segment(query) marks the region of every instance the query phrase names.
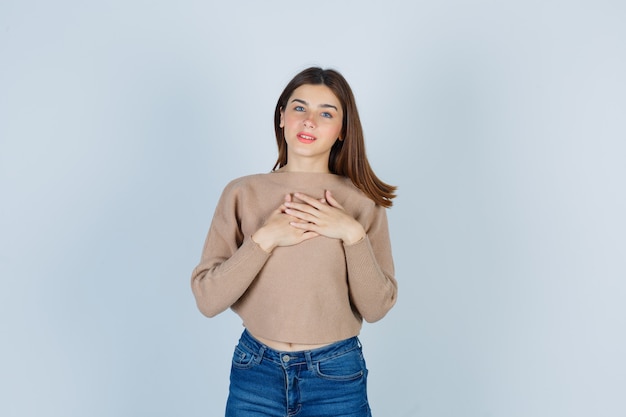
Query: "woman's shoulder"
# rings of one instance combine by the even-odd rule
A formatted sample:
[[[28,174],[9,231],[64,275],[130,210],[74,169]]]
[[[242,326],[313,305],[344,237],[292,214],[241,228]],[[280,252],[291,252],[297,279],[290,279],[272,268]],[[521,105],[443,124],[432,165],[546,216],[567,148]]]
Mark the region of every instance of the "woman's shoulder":
[[[226,184],[225,190],[229,190],[241,188],[252,187],[261,183],[267,182],[271,173],[259,173],[253,174],[246,175],[233,179]]]
[[[237,204],[250,196],[257,195],[267,189],[267,179],[268,173],[261,173],[259,174],[250,174],[235,178],[229,181],[224,187],[221,194],[218,205],[222,206],[226,205]]]

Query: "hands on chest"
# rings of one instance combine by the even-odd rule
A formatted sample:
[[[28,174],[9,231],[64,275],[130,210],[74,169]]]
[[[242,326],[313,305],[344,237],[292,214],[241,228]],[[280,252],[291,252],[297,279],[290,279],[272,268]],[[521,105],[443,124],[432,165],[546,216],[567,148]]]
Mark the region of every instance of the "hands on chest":
[[[365,232],[361,224],[357,221],[336,201],[331,192],[326,190],[322,199],[317,199],[302,193],[287,194],[281,204],[271,214],[262,227],[252,235],[252,239],[263,249],[270,252],[277,246],[291,246],[321,235],[327,237],[342,240],[345,245],[353,244],[364,238]]]

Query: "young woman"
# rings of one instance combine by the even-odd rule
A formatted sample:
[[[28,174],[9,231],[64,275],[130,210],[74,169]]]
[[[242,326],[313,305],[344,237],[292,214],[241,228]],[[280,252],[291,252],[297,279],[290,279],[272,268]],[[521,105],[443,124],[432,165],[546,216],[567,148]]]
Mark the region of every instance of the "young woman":
[[[277,100],[274,121],[279,156],[272,172],[242,177],[227,184],[217,205],[199,264],[192,273],[192,288],[200,311],[210,318],[229,308],[240,316],[245,328],[233,355],[226,417],[277,416],[371,417],[366,391],[367,370],[358,337],[363,321],[374,322],[382,318],[395,304],[397,290],[385,208],[392,206],[395,188],[381,181],[373,172],[366,158],[362,128],[351,88],[341,74],[333,70],[309,68],[296,75]]]

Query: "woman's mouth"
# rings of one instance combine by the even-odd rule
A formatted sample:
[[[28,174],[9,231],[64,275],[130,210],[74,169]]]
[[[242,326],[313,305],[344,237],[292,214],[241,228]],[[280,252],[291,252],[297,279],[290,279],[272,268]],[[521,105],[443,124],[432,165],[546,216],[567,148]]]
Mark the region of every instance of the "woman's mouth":
[[[297,136],[298,141],[302,143],[309,144],[315,141],[316,139],[314,136],[303,133],[298,133]]]

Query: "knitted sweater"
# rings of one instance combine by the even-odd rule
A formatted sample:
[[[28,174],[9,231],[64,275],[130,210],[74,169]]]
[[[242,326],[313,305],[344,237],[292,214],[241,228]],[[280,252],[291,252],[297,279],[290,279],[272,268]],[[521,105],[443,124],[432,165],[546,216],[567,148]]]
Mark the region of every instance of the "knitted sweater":
[[[232,181],[225,188],[216,208],[199,264],[192,272],[192,290],[200,311],[208,317],[212,317],[230,308],[242,318],[243,324],[252,334],[275,341],[304,344],[329,343],[359,335],[363,318],[370,323],[381,319],[396,302],[397,289],[385,208],[377,205],[351,183],[348,178],[332,174],[297,172],[272,172],[243,177]],[[319,236],[293,246],[277,247],[269,254],[251,239],[267,218],[283,201],[286,193],[302,192],[318,199],[322,198],[325,190],[330,190],[335,198],[365,229],[367,237],[351,245],[344,245],[341,240]]]

